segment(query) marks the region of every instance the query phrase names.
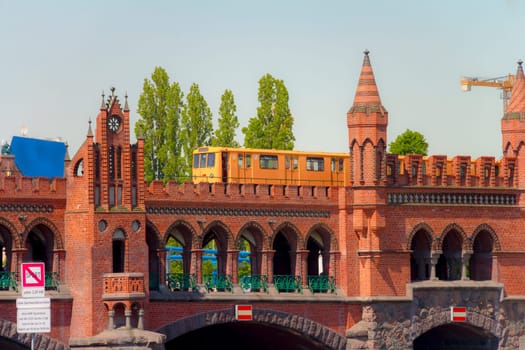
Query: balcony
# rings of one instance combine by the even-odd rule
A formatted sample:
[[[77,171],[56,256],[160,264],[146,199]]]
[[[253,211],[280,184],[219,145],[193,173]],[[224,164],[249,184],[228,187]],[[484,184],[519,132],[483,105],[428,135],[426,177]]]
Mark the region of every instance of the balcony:
[[[16,273],[12,272],[2,272],[4,271],[0,272],[0,290],[12,290],[18,292],[18,286],[17,282]]]
[[[102,298],[105,300],[141,299],[145,297],[144,280],[144,273],[107,273],[103,275],[104,290]]]

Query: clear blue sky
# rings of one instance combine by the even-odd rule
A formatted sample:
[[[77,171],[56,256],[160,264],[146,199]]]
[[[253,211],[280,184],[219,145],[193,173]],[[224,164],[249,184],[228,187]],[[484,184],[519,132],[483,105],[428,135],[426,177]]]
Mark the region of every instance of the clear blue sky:
[[[290,106],[295,119],[296,149],[347,152],[346,113],[352,103],[365,49],[369,50],[382,101],[389,112],[388,143],[407,128],[423,133],[429,141],[431,154],[501,156],[500,121],[503,112],[499,89],[476,87],[467,93],[461,92],[459,82],[462,75],[492,77],[516,73],[516,60],[525,59],[523,36],[525,25],[525,2],[516,0],[468,1],[373,0],[367,1],[309,1],[305,0],[227,1],[0,1],[0,96],[1,118],[0,139],[9,140],[25,126],[30,137],[61,137],[70,143],[70,155],[74,154],[85,138],[89,118],[95,119],[103,90],[108,94],[111,86],[115,86],[120,97],[128,93],[133,122],[137,120],[136,108],[144,78],[149,78],[156,65],[165,68],[171,79],[179,82],[186,93],[193,82],[198,84],[216,119],[221,93],[230,88],[235,96],[241,128],[256,114],[258,80],[265,72],[284,80],[290,95]],[[242,133],[239,129],[238,140],[242,142]]]

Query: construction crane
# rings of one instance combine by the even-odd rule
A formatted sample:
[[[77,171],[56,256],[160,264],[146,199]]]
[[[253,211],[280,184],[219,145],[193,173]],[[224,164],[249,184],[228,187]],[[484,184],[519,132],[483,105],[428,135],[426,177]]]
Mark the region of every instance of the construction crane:
[[[467,77],[463,77],[460,82],[461,87],[464,92],[470,91],[472,86],[476,86],[493,87],[498,88],[502,90],[501,98],[503,99],[503,112],[505,113],[510,99],[511,91],[515,81],[515,76],[510,74],[508,76],[504,76],[493,78]]]

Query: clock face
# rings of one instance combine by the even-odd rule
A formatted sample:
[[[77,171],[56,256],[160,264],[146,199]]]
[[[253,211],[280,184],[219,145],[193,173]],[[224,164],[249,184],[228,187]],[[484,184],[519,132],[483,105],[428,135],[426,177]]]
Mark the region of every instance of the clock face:
[[[120,128],[120,118],[117,116],[113,116],[110,116],[108,120],[108,127],[110,131],[115,132]]]

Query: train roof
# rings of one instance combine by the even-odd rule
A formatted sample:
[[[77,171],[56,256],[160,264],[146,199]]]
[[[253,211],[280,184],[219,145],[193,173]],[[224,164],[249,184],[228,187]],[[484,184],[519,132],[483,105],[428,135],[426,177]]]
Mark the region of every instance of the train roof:
[[[211,146],[204,146],[196,149],[193,153],[200,153],[205,152],[209,153],[218,152],[237,152],[254,153],[277,154],[284,154],[295,155],[299,154],[304,155],[333,156],[342,157],[349,157],[349,153],[337,152],[327,152],[311,151],[289,150],[264,149],[250,148],[219,147]]]

